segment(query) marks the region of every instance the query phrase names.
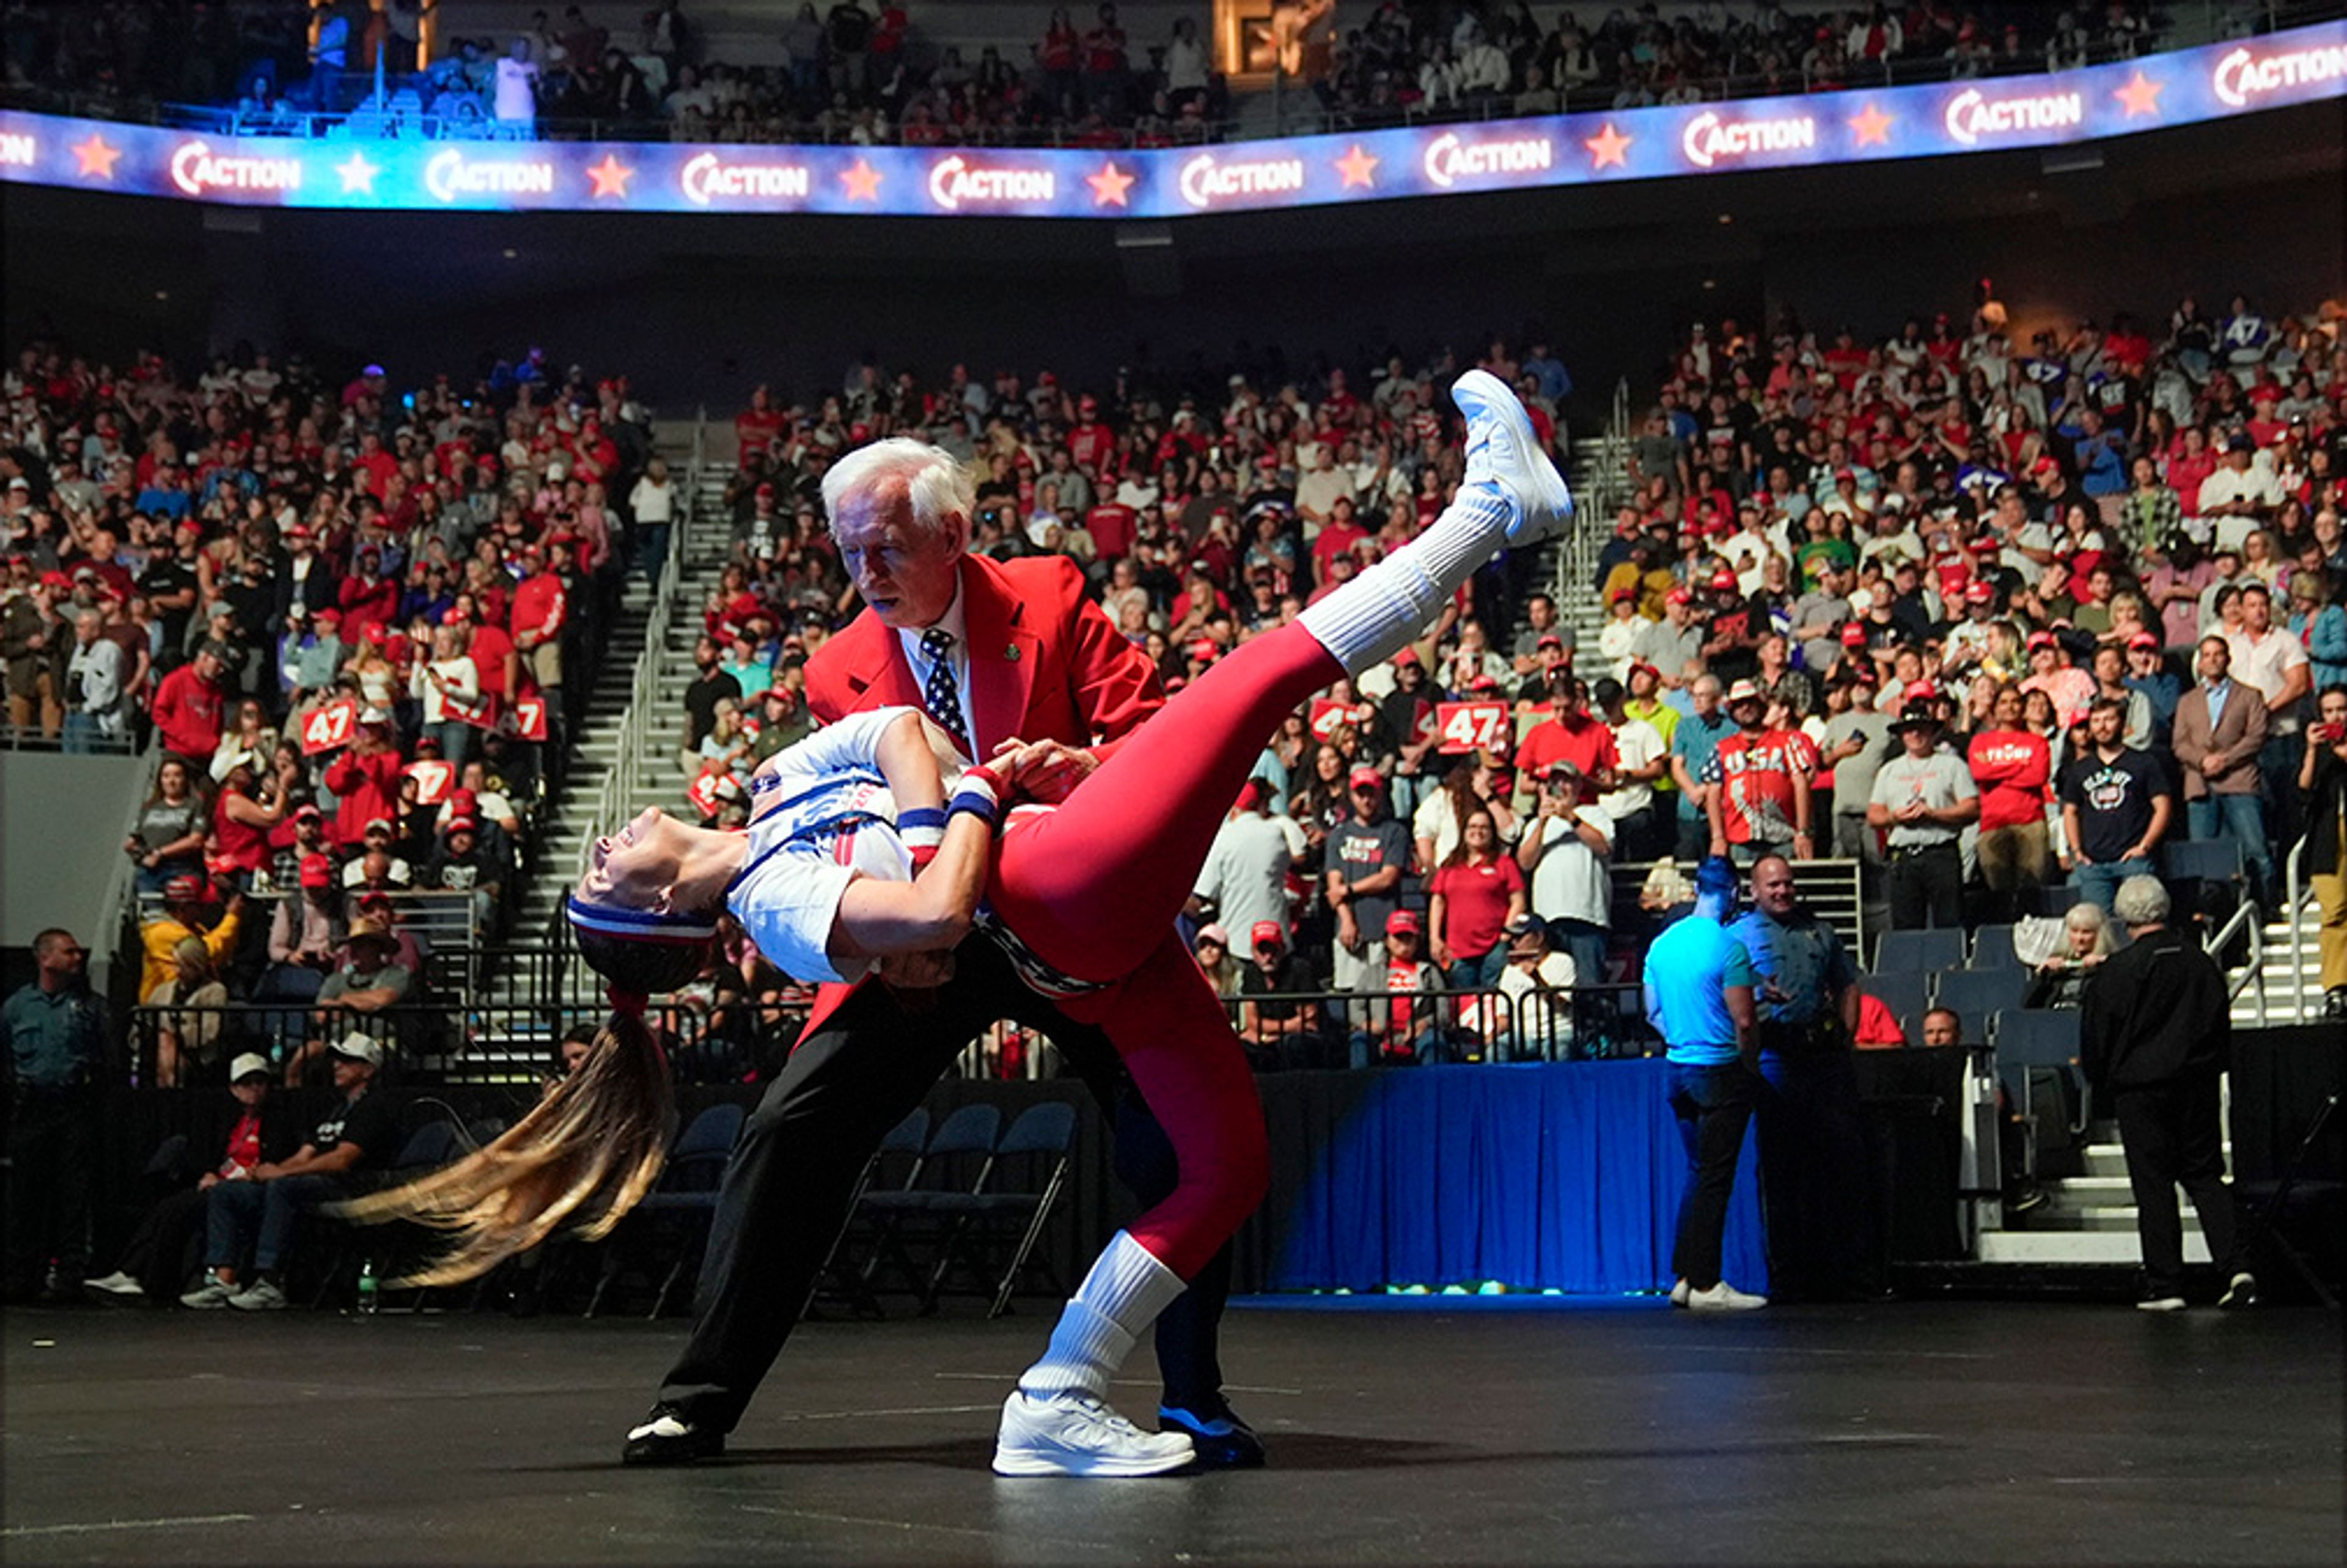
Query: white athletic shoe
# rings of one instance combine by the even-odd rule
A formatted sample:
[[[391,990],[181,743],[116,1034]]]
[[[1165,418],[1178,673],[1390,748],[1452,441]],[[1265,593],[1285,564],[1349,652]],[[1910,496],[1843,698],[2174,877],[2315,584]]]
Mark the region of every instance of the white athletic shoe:
[[[288,1298],[280,1286],[269,1279],[261,1278],[244,1289],[229,1297],[227,1305],[239,1310],[251,1311],[282,1310],[289,1306]]]
[[[1669,1298],[1672,1306],[1680,1308],[1686,1308],[1690,1306],[1691,1288],[1685,1277],[1678,1277],[1671,1289]]]
[[[1140,1477],[1163,1474],[1191,1463],[1194,1456],[1193,1440],[1184,1432],[1144,1433],[1101,1400],[1081,1392],[1040,1395],[1016,1389],[1005,1402],[993,1466],[996,1474],[1020,1477],[1043,1476]]]
[[[184,1294],[179,1299],[184,1307],[200,1310],[226,1308],[233,1296],[239,1294],[240,1287],[221,1281],[215,1276],[207,1278],[200,1287]]]
[[[1508,529],[1508,542],[1514,547],[1534,544],[1562,530],[1573,515],[1573,504],[1567,484],[1539,443],[1530,418],[1515,395],[1497,376],[1477,368],[1467,372],[1451,386],[1452,396],[1467,421],[1465,485],[1490,479],[1512,495],[1521,514]]]
[[[120,1297],[132,1298],[142,1296],[144,1292],[137,1279],[124,1272],[118,1270],[105,1276],[85,1279],[82,1283],[84,1289]]]
[[[1750,1310],[1764,1307],[1768,1304],[1766,1296],[1739,1291],[1723,1280],[1707,1289],[1689,1291],[1686,1306],[1690,1310],[1700,1312],[1727,1312]]]

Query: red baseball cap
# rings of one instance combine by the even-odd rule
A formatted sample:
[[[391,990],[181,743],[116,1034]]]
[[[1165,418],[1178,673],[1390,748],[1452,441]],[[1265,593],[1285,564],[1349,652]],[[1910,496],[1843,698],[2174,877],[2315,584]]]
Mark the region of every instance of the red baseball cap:
[[[1738,579],[1735,571],[1723,569],[1715,573],[1710,579],[1710,587],[1716,590],[1727,590],[1736,589],[1738,585]]]
[[[167,902],[193,902],[203,897],[203,884],[196,876],[184,874],[169,877],[164,886],[161,894]]]
[[[2129,638],[2127,645],[2130,650],[2142,650],[2158,651],[2162,647],[2161,640],[2157,636],[2147,631],[2139,631]]]
[[[313,854],[302,857],[299,868],[299,886],[307,889],[325,889],[333,885],[333,865],[329,857],[322,854]]]
[[[2058,648],[2059,641],[2052,631],[2041,630],[2031,633],[2026,640],[2026,650],[2033,651],[2042,648]]]
[[[1384,775],[1374,766],[1356,766],[1351,772],[1349,781],[1353,787],[1381,788],[1385,782]]]
[[[1867,640],[1867,630],[1861,623],[1853,621],[1845,625],[1840,634],[1841,642],[1848,647],[1856,648],[1864,646]]]
[[[1404,908],[1397,908],[1389,915],[1386,923],[1387,935],[1404,934],[1421,934],[1423,927],[1420,917],[1414,911]]]
[[[1266,944],[1283,947],[1286,945],[1286,933],[1281,924],[1275,920],[1262,920],[1255,923],[1251,928],[1250,938],[1252,946],[1259,948]]]
[[[1686,588],[1674,588],[1666,596],[1666,603],[1684,605],[1692,603],[1692,594]]]
[[[1968,602],[1978,603],[1991,602],[1994,596],[1994,591],[1991,585],[1984,581],[1974,581],[1965,589],[1965,598]]]

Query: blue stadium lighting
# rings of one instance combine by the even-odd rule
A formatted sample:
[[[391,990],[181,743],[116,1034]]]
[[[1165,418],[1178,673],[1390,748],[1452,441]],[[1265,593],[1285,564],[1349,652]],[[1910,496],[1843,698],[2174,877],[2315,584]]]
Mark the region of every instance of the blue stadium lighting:
[[[248,206],[386,210],[599,211],[1163,220],[1227,210],[1294,208],[2045,148],[2122,137],[2347,96],[2347,21],[2333,21],[2259,37],[2062,72],[1874,89],[1224,144],[1200,149],[1097,151],[403,139],[210,135],[97,120],[0,112],[0,181]]]

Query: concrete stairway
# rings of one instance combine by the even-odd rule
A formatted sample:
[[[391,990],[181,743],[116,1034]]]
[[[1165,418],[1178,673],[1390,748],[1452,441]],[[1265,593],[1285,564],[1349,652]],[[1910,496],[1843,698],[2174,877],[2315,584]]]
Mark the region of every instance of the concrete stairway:
[[[2137,1213],[2127,1176],[2122,1147],[2114,1122],[2096,1122],[2090,1130],[2082,1174],[2045,1183],[2049,1203],[2021,1219],[2025,1228],[1982,1232],[1976,1261],[2000,1264],[2139,1266],[2141,1257],[2137,1231]],[[2185,1258],[2189,1265],[2211,1261],[2197,1214],[2179,1193]],[[2230,1141],[2227,1141],[2227,1163],[2230,1166]]]
[[[682,733],[682,691],[692,678],[692,650],[700,627],[700,607],[724,560],[732,532],[722,505],[723,471],[702,475],[702,492],[687,497],[681,573],[661,646],[654,654],[657,699],[649,713],[630,709],[639,658],[644,651],[645,613],[633,616],[631,641],[606,660],[573,761],[570,786],[558,804],[541,840],[537,874],[522,890],[515,931],[524,940],[550,938],[563,897],[579,875],[589,839],[651,805],[679,805],[684,781],[675,756]],[[638,783],[613,822],[596,822],[600,786],[626,751],[634,753]],[[651,591],[639,579],[630,586],[649,610]],[[671,454],[671,469],[682,476],[689,466],[685,457]]]
[[[2234,969],[2230,978],[2239,989],[2233,999],[2232,1020],[2236,1029],[2321,1021],[2324,998],[2320,975],[2320,911],[2311,894],[2303,892],[2295,909],[2275,911],[2262,927],[2262,962],[2248,974],[2249,965]]]

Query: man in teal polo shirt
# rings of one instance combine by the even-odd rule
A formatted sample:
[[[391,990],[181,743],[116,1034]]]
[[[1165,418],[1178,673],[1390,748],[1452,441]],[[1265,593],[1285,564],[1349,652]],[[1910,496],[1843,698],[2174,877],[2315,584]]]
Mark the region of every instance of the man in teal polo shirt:
[[[1719,1277],[1727,1208],[1745,1134],[1760,1092],[1754,1003],[1756,973],[1747,950],[1725,928],[1737,892],[1736,873],[1726,860],[1714,858],[1698,867],[1695,910],[1665,929],[1649,947],[1643,982],[1646,1015],[1668,1047],[1673,1080],[1671,1102],[1689,1159],[1690,1179],[1680,1206],[1674,1253],[1673,1304],[1696,1310],[1740,1310],[1766,1306],[1766,1297],[1737,1290]]]

